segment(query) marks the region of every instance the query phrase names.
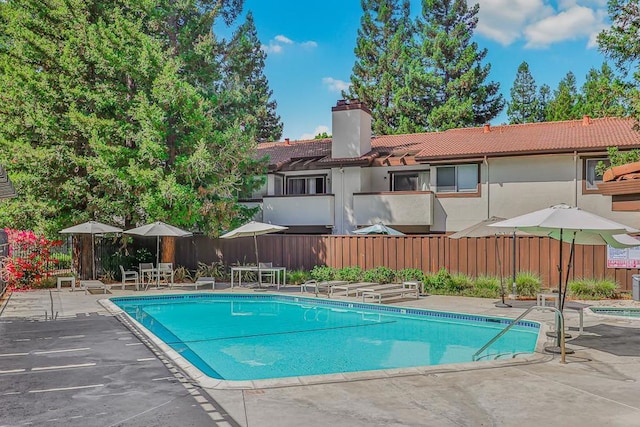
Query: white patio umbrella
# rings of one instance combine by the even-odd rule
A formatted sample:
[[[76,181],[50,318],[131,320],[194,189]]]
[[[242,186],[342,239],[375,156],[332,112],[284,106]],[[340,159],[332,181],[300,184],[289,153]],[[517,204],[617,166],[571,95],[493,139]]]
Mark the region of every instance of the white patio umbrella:
[[[92,254],[92,277],[94,281],[96,279],[95,258],[95,252],[94,237],[96,234],[119,233],[123,231],[122,229],[105,224],[93,220],[64,229],[58,232],[61,234],[91,234]]]
[[[529,233],[517,230],[515,227],[496,227],[492,225],[505,220],[504,218],[494,216],[473,225],[448,236],[450,239],[471,238],[476,238],[506,235],[512,236],[512,256],[513,260],[512,279],[513,284],[515,284],[516,278],[516,235],[529,235]],[[495,305],[501,307],[511,307],[511,305],[505,303],[505,292],[502,280],[502,267],[496,242],[496,253],[501,275],[501,303]]]
[[[136,228],[124,231],[124,233],[129,234],[143,236],[156,236],[156,269],[159,265],[160,241],[160,237],[187,237],[192,235],[192,233],[166,223],[159,221],[153,223],[144,225]],[[156,274],[156,286],[159,286],[159,274]]]
[[[288,227],[254,221],[251,221],[243,225],[220,236],[223,239],[230,239],[244,237],[253,237],[256,257],[256,266],[260,266],[259,261],[257,240],[257,236],[282,231],[288,229]]]
[[[355,230],[351,233],[359,235],[396,235],[401,236],[405,235],[405,234],[386,225],[380,222],[373,225]]]
[[[581,209],[564,204],[554,206],[490,225],[490,227],[512,227],[539,236],[547,236],[560,241],[571,243],[571,248],[566,277],[564,293],[562,289],[563,265],[562,243],[560,246],[558,271],[559,275],[558,289],[560,300],[560,310],[563,310],[566,293],[566,288],[572,263],[575,244],[586,245],[609,245],[616,248],[625,248],[638,246],[640,242],[626,233],[633,233],[639,230],[607,219]]]

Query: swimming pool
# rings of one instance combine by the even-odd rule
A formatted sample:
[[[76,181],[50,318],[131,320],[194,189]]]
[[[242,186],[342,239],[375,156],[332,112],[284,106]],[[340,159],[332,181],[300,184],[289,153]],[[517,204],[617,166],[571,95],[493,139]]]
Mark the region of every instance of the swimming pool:
[[[211,378],[236,381],[306,376],[470,362],[474,353],[510,323],[508,319],[341,301],[266,294],[196,294],[163,296],[111,298],[111,301]],[[536,322],[522,321],[489,348],[492,355],[531,353],[535,350],[540,325]]]

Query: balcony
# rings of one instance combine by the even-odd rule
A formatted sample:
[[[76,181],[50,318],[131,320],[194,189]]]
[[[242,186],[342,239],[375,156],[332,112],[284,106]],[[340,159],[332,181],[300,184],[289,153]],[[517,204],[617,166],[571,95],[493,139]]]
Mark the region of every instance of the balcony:
[[[334,224],[334,195],[330,194],[317,194],[313,195],[263,196],[263,221],[266,222],[286,226],[327,226],[332,227]]]
[[[354,213],[355,219],[358,225],[363,225],[372,224],[379,222],[390,225],[421,226],[429,226],[433,224],[433,193],[425,191],[405,191],[401,192],[392,192],[364,193],[354,194]]]

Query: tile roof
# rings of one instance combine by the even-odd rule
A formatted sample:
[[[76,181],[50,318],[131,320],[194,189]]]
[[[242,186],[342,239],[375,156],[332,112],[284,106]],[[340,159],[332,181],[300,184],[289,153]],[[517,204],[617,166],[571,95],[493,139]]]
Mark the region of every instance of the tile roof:
[[[299,158],[325,157],[318,163],[329,165],[341,161],[361,162],[383,154],[409,152],[421,161],[472,158],[484,156],[497,156],[580,151],[600,151],[612,146],[630,148],[640,148],[640,132],[634,130],[634,119],[602,118],[512,125],[505,125],[489,127],[487,132],[487,126],[471,128],[454,129],[442,132],[379,136],[371,138],[372,150],[364,156],[354,159],[331,159],[331,139],[293,141],[288,145],[281,142],[277,143],[261,144],[258,148],[260,155],[270,155],[271,165],[277,167]]]

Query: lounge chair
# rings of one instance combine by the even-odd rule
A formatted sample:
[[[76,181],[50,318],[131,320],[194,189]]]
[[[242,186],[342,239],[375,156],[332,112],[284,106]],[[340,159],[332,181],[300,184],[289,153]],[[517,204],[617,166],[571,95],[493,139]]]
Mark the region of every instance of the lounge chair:
[[[395,289],[402,288],[402,285],[397,283],[388,283],[386,284],[376,284],[372,286],[364,287],[357,288],[355,291],[357,297],[363,293],[364,292],[375,292],[388,289]]]
[[[336,291],[344,291],[344,296],[349,296],[351,291],[356,291],[360,288],[370,288],[380,284],[376,282],[358,282],[356,283],[349,283],[342,285],[332,285],[330,292],[330,297],[333,297]]]
[[[336,286],[345,285],[349,283],[346,281],[340,281],[336,280],[332,281],[325,281],[319,282],[315,280],[308,280],[301,285],[301,292],[308,292],[308,289],[312,289],[316,296],[317,297],[320,291],[325,291],[330,297],[332,286]]]
[[[81,289],[84,289],[86,295],[88,293],[89,289],[102,289],[105,295],[110,287],[110,286],[105,284],[99,280],[82,280],[81,279],[80,284]]]
[[[403,287],[398,288],[393,288],[383,289],[372,291],[363,291],[362,294],[363,302],[366,302],[366,298],[369,297],[377,300],[378,303],[382,303],[383,299],[399,297],[402,297],[406,295],[414,295],[417,300],[419,297],[419,293],[418,289]]]
[[[121,272],[122,280],[122,290],[124,290],[128,282],[130,282],[134,285],[136,290],[139,290],[139,272],[132,270],[125,270],[121,264],[119,267]]]
[[[173,287],[188,287],[193,286],[197,290],[199,286],[211,285],[212,289],[215,289],[215,277],[198,277],[194,283],[170,283],[170,289],[173,289]]]

